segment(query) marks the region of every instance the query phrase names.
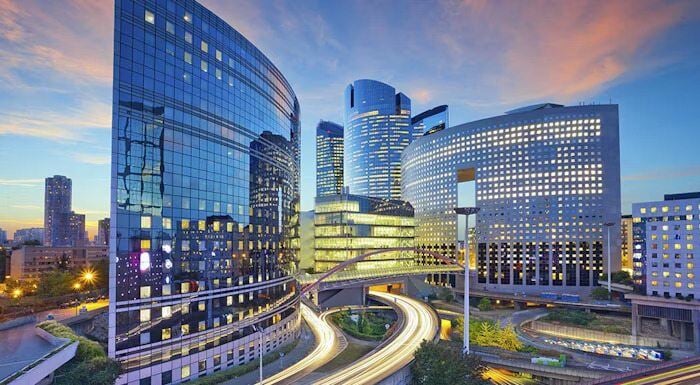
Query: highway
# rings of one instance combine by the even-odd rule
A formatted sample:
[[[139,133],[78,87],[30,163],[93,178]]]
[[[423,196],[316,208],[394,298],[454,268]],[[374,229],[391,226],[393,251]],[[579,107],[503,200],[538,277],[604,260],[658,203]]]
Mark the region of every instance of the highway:
[[[620,385],[695,385],[700,384],[700,364],[696,364],[694,365],[688,366],[662,373],[648,376],[638,379],[624,382],[620,382]]]
[[[403,320],[403,328],[386,344],[352,364],[332,374],[325,377],[313,384],[318,385],[353,384],[353,385],[374,384],[402,368],[413,360],[414,353],[423,340],[433,340],[438,330],[438,319],[427,305],[419,301],[406,297],[387,293],[371,291],[370,294],[388,303],[394,303],[401,313]]]
[[[331,360],[341,351],[341,344],[344,342],[339,339],[334,328],[330,324],[327,318],[333,312],[326,312],[318,316],[306,305],[302,301],[301,306],[301,312],[302,316],[313,333],[316,339],[316,346],[303,360],[299,361],[282,371],[263,380],[263,384],[270,384],[293,383],[300,378],[320,367]]]

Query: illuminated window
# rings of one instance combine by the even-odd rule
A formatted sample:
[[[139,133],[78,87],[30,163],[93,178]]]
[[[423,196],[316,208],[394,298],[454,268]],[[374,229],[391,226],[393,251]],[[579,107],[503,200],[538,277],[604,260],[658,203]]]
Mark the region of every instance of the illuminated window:
[[[164,306],[161,308],[162,318],[167,319],[169,319],[172,315],[172,310],[171,306]]]
[[[145,322],[150,321],[150,309],[141,309],[140,312],[140,320],[141,322]]]
[[[142,216],[141,219],[141,228],[144,229],[150,229],[151,227],[151,217],[147,216]]]
[[[188,365],[181,367],[181,378],[186,378],[190,376],[190,366]]]
[[[151,297],[151,287],[149,286],[141,286],[140,289],[140,298],[142,299]]]
[[[201,59],[201,63],[200,67],[203,72],[208,72],[208,63],[206,61],[202,60]]]
[[[185,30],[184,37],[185,41],[188,43],[192,44],[193,40],[193,37],[191,33],[186,31]]]
[[[173,34],[175,33],[175,29],[174,24],[168,21],[166,21],[166,30],[168,33]]]
[[[145,10],[145,21],[151,24],[154,24],[155,22],[155,16],[151,11],[147,10]]]
[[[161,339],[163,340],[167,340],[171,338],[171,328],[167,327],[168,328],[163,328],[161,332]]]
[[[191,23],[192,21],[192,16],[189,12],[185,12],[183,18],[186,22]]]
[[[200,46],[201,50],[204,52],[208,52],[208,43],[202,40]]]
[[[186,51],[184,53],[184,61],[189,64],[192,64],[192,54]]]
[[[190,331],[189,324],[185,324],[181,325],[181,333],[182,335],[186,335],[189,334]]]

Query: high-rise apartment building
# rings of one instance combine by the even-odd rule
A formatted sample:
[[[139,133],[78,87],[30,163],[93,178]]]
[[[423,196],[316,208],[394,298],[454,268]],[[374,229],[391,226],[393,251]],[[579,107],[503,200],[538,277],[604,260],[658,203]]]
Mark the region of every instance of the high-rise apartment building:
[[[70,218],[72,199],[72,183],[71,179],[60,175],[56,175],[45,179],[45,194],[44,217],[44,245],[49,246],[68,246],[71,240],[67,238]]]
[[[362,79],[354,82],[346,87],[344,98],[345,113],[344,140],[344,181],[351,194],[391,199],[401,199],[401,152],[414,139],[423,133],[415,131],[411,125],[411,103],[409,98],[401,93],[396,93],[394,87],[375,80]]]
[[[97,246],[107,245],[109,244],[110,224],[110,218],[105,218],[98,221],[97,229],[96,242]]]
[[[458,185],[462,182],[475,184],[475,201],[480,210],[476,217],[477,275],[475,285],[488,289],[514,292],[569,291],[585,291],[596,286],[600,275],[606,270],[607,231],[604,224],[613,223],[610,248],[612,255],[619,255],[620,191],[620,177],[618,111],[617,105],[592,105],[568,107],[547,103],[511,111],[503,115],[451,127],[417,139],[404,150],[402,169],[403,197],[414,207],[416,219],[416,246],[454,256],[457,237],[457,216],[453,210],[458,204]],[[611,264],[613,272],[619,270],[619,259]],[[432,263],[431,259],[427,257],[418,262]]]
[[[335,123],[327,121],[320,121],[317,126],[316,131],[316,197],[339,194],[342,192],[343,182],[343,127]]]
[[[683,298],[700,298],[700,288],[697,281],[700,276],[700,267],[695,257],[700,249],[700,192],[696,193],[676,194],[665,195],[663,201],[634,203],[632,209],[634,219],[633,230],[634,245],[633,255],[634,271],[633,278],[637,290],[641,294]]]
[[[115,5],[115,54],[111,173],[109,355],[122,362],[123,372],[117,384],[169,384],[191,380],[212,372],[252,361],[261,351],[270,352],[298,338],[300,324],[298,292],[294,278],[287,273],[295,261],[298,246],[299,172],[299,105],[294,92],[279,70],[247,39],[206,8],[192,0],[153,1],[147,0],[116,0]]]
[[[414,132],[419,132],[423,135],[428,135],[442,130],[449,127],[449,111],[447,105],[441,105],[421,113],[415,116],[411,119],[411,123]]]

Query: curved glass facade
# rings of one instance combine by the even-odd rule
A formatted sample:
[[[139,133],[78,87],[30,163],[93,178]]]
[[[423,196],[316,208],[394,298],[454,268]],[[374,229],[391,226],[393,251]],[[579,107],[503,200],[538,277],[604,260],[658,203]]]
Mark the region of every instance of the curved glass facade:
[[[402,190],[404,198],[414,206],[416,221],[416,246],[454,255],[457,232],[457,217],[453,210],[457,205],[458,182],[476,181],[476,205],[482,210],[476,215],[477,283],[492,290],[532,291],[555,290],[573,290],[578,287],[590,288],[597,285],[599,274],[604,271],[603,249],[606,233],[603,223],[620,223],[620,179],[618,114],[617,105],[599,105],[566,107],[546,104],[521,109],[508,114],[451,127],[420,138],[404,149],[402,169]],[[619,229],[617,225],[611,229],[613,256],[619,255]],[[422,263],[431,263],[428,257]]]
[[[298,247],[299,171],[299,107],[296,96],[278,69],[251,43],[211,12],[192,0],[117,0],[115,6],[115,47],[112,139],[109,354],[123,362],[125,372],[117,383],[138,383],[141,379],[155,383],[179,383],[228,366],[245,363],[257,357],[259,335],[251,327],[265,328],[265,352],[297,338],[299,323],[297,286],[288,273],[294,264]]]
[[[423,133],[414,129],[411,125],[411,112],[410,99],[402,93],[396,93],[394,88],[378,81],[363,79],[348,85],[345,91],[344,179],[352,194],[392,199],[401,199],[401,152],[414,139]]]

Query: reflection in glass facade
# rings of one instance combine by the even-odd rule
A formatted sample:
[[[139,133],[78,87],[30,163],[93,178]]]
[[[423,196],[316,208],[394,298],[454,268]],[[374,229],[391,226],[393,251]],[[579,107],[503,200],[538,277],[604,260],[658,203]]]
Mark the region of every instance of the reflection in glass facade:
[[[477,271],[476,286],[493,290],[506,290],[515,292],[574,291],[588,289],[597,285],[599,274],[605,271],[604,247],[606,240],[604,223],[611,222],[616,224],[611,230],[611,255],[619,255],[620,179],[618,118],[618,105],[595,105],[564,107],[560,105],[542,104],[521,109],[499,116],[451,127],[416,140],[404,150],[402,169],[403,196],[416,210],[416,246],[453,255],[457,236],[457,217],[452,210],[457,204],[458,183],[474,180],[476,187],[476,206],[482,210],[476,215]],[[431,259],[418,257],[418,263],[432,263]],[[619,257],[613,263],[613,271],[619,270]]]
[[[361,196],[349,194],[341,194],[332,196],[317,197],[315,203],[315,224],[314,228],[315,244],[315,261],[314,268],[316,272],[324,272],[345,261],[374,250],[389,248],[414,247],[414,213],[411,205],[403,201]],[[392,251],[368,257],[362,261],[348,266],[345,270],[369,270],[413,266],[413,251]]]
[[[442,130],[449,126],[449,111],[447,105],[441,105],[414,116],[411,120],[411,124],[415,132],[419,132],[423,135],[428,135]]]
[[[345,186],[348,186],[352,194],[392,199],[401,199],[401,151],[423,132],[413,131],[410,120],[411,110],[410,99],[402,93],[396,93],[394,88],[378,81],[364,79],[358,80],[346,87],[344,98],[345,112],[345,125],[344,144],[345,148],[344,169]]]
[[[264,327],[266,353],[298,337],[298,297],[295,282],[288,272],[293,269],[298,247],[299,163],[299,107],[295,94],[283,76],[257,48],[211,12],[192,0],[133,1],[117,0],[115,6],[115,43],[112,148],[112,198],[111,203],[109,355],[123,362],[125,372],[117,383],[176,383],[252,360],[257,356],[259,335],[250,326]]]
[[[316,197],[339,194],[342,192],[343,182],[343,127],[335,123],[328,121],[320,121],[317,126],[316,131]]]

